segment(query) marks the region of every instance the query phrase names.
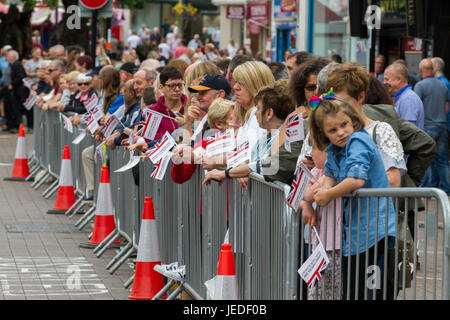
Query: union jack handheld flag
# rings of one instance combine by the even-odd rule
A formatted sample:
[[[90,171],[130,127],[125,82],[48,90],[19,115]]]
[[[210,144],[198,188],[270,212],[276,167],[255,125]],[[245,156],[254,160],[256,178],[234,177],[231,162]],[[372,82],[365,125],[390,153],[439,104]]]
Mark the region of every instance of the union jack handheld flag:
[[[303,163],[300,161],[296,168],[294,175],[294,178],[292,182],[290,191],[286,199],[290,207],[297,210],[300,204],[300,202],[303,198],[310,180],[313,176],[306,167],[304,167]]]
[[[325,270],[329,263],[329,260],[315,228],[314,229],[316,235],[319,240],[319,242],[317,246],[312,253],[299,269],[298,272],[301,277],[307,283],[309,290],[322,278],[324,270]]]
[[[156,163],[155,163],[150,176],[152,178],[154,178],[158,180],[162,180],[163,179],[169,162],[171,157],[171,153],[169,151],[167,154]]]
[[[229,152],[233,151],[235,149],[235,145],[234,130],[232,129],[228,129],[223,131],[217,132],[215,133],[214,137],[210,137],[206,138],[206,149],[207,157],[212,157],[218,155],[225,155]]]
[[[154,147],[146,152],[146,156],[155,164],[160,161],[160,159],[164,157],[176,144],[176,143],[172,136],[167,132],[165,134],[160,141],[156,143]]]

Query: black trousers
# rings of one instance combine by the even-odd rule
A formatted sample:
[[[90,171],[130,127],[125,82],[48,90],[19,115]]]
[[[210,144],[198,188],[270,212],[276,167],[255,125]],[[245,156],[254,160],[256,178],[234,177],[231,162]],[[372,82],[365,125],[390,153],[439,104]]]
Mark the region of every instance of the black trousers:
[[[386,300],[392,300],[396,298],[397,294],[394,294],[394,288],[393,277],[394,271],[393,266],[388,265],[384,266],[385,248],[385,242],[382,238],[377,245],[377,261],[374,263],[375,246],[373,246],[367,251],[359,254],[359,260],[357,265],[357,256],[355,255],[349,257],[343,256],[342,261],[341,272],[343,280],[343,294],[342,299],[347,301],[347,293],[350,293],[349,300],[364,300],[364,295],[366,287],[368,287],[367,300],[383,300],[384,286],[384,270],[387,270]],[[395,240],[395,238],[389,237],[388,247],[391,247]],[[356,297],[356,278],[358,278],[358,292]],[[366,270],[366,256],[369,255],[368,260],[368,270]],[[349,291],[346,287],[350,281],[350,286]],[[376,297],[373,296],[373,289],[375,289]],[[350,272],[348,272],[348,267],[350,263]],[[356,270],[358,270],[358,277],[356,277]],[[366,272],[368,280],[366,284]],[[388,250],[386,250],[386,254],[388,254]]]
[[[17,97],[12,90],[8,90],[4,87],[5,91],[3,93],[6,124],[8,130],[13,129],[18,129],[21,122],[21,117],[22,115],[20,101]]]

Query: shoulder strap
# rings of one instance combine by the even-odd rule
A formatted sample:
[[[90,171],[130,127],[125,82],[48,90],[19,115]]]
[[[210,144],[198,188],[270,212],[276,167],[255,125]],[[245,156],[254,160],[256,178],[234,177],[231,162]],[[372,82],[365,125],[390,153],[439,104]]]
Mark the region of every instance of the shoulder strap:
[[[376,129],[378,125],[378,123],[377,123],[374,128],[372,134],[373,141],[374,141],[377,147],[378,147],[378,145],[376,139]]]

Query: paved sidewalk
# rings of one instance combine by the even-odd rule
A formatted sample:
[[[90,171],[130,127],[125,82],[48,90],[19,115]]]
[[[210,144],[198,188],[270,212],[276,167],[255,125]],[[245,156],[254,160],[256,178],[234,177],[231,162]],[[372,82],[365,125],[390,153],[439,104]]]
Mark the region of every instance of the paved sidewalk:
[[[37,190],[31,189],[31,182],[17,182],[3,181],[3,177],[11,176],[17,139],[17,135],[0,135],[0,284],[0,300],[80,300],[127,299],[130,289],[124,289],[123,284],[135,273],[129,263],[124,263],[112,276],[105,268],[108,263],[117,252],[117,249],[109,249],[99,259],[94,255],[91,249],[80,248],[79,243],[88,241],[88,235],[93,230],[89,223],[81,232],[74,225],[81,215],[75,215],[72,219],[64,215],[53,215],[47,214],[47,210],[52,208],[55,202],[56,194],[48,200],[41,196],[47,185],[45,184]],[[33,141],[33,135],[26,136],[28,154],[32,151]]]

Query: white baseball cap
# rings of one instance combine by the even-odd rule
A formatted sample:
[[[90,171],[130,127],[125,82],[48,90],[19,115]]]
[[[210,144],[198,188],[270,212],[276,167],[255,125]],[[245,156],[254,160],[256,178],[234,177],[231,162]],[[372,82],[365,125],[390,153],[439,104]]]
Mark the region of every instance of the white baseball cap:
[[[13,49],[12,48],[12,46],[10,45],[7,45],[3,46],[2,50],[5,51]]]

